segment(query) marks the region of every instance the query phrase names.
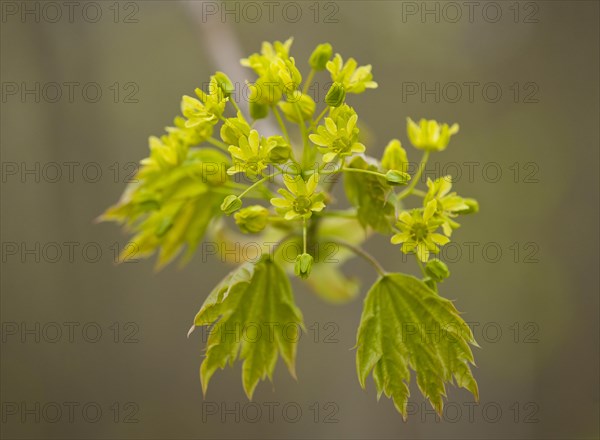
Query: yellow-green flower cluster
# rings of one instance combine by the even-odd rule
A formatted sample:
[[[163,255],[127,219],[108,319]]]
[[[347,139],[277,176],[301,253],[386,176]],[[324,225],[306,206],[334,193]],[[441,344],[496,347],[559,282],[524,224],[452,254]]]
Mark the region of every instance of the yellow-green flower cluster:
[[[213,125],[209,124],[199,124],[192,127],[186,126],[186,119],[178,115],[174,120],[174,127],[166,127],[166,130],[169,136],[172,140],[177,140],[186,145],[192,146],[193,145],[197,145],[205,141],[212,136],[213,129]]]
[[[323,161],[327,163],[332,161],[338,158],[364,152],[366,148],[363,144],[358,141],[359,130],[357,125],[358,116],[354,110],[346,104],[335,109],[331,112],[329,117],[325,118],[324,125],[317,127],[317,134],[311,134],[309,137],[312,142],[320,147],[319,149],[323,154]]]
[[[185,123],[186,127],[194,127],[200,125],[216,125],[222,117],[226,103],[229,99],[225,94],[219,84],[216,77],[212,75],[209,85],[209,92],[208,94],[198,88],[194,89],[199,100],[186,95],[182,97],[181,108],[182,114],[188,119]]]
[[[264,42],[260,54],[256,53],[245,59],[241,59],[241,65],[252,68],[259,78],[250,86],[251,93],[249,98],[253,115],[255,119],[267,116],[269,107],[275,105],[281,100],[283,95],[292,96],[302,82],[302,77],[295,63],[294,58],[289,56],[289,50],[294,39],[290,38],[283,43],[278,41],[272,44]]]
[[[149,142],[150,156],[140,161],[141,167],[136,177],[142,179],[150,175],[166,171],[177,166],[183,162],[187,155],[188,148],[186,144],[180,141],[175,137],[167,135],[159,137],[153,136],[149,137]]]
[[[479,211],[476,200],[463,198],[452,192],[452,176],[444,176],[434,180],[427,178],[427,184],[428,192],[423,193],[423,208],[402,212],[399,217],[399,221],[396,226],[399,232],[390,239],[393,244],[402,244],[401,250],[405,253],[415,253],[420,261],[427,262],[430,254],[439,252],[438,246],[448,243],[453,230],[461,226],[453,219],[460,215]],[[399,196],[406,196],[412,193],[415,185],[420,177],[430,152],[435,151],[440,151],[446,148],[452,135],[458,132],[458,125],[441,124],[436,121],[421,119],[418,125],[408,117],[407,129],[409,138],[414,147],[425,151],[418,173],[413,180],[413,185]],[[382,160],[382,167],[393,169],[406,169],[408,164],[406,152],[398,140],[392,140],[386,148]],[[436,232],[441,227],[444,235]]]

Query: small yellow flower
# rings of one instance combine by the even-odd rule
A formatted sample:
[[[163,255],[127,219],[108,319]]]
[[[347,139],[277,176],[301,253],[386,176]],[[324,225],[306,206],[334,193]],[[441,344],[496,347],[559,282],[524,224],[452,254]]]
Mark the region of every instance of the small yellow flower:
[[[182,113],[187,119],[184,126],[190,128],[200,125],[204,125],[208,124],[213,126],[218,123],[224,112],[226,103],[230,99],[225,96],[223,91],[219,86],[216,78],[212,76],[210,82],[209,91],[208,95],[199,88],[195,89],[195,93],[200,100],[184,95],[181,102],[181,109]]]
[[[174,120],[174,126],[166,127],[166,131],[169,137],[175,140],[178,140],[187,145],[191,146],[200,144],[212,136],[213,130],[213,126],[209,124],[199,124],[193,127],[186,126],[186,119],[178,115]]]
[[[407,131],[409,139],[415,148],[423,150],[434,151],[441,151],[446,148],[452,135],[456,134],[459,130],[459,124],[454,124],[449,127],[447,123],[441,124],[434,120],[420,119],[418,126],[411,118],[407,118]]]
[[[356,125],[358,117],[354,110],[346,105],[337,108],[332,112],[330,117],[325,118],[325,124],[317,127],[317,134],[310,134],[309,139],[318,146],[323,155],[324,162],[330,162],[337,158],[351,155],[355,153],[363,153],[366,147],[358,141],[359,130]]]
[[[373,89],[378,87],[376,82],[372,81],[373,77],[371,70],[371,65],[358,66],[357,61],[353,58],[349,58],[345,64],[340,54],[336,54],[333,60],[327,62],[326,67],[330,73],[333,81],[342,84],[344,89],[348,93],[353,93],[358,94],[362,93],[367,89]]]
[[[238,141],[239,147],[234,145],[229,146],[228,151],[231,153],[234,165],[227,170],[227,173],[231,175],[243,172],[249,175],[254,176],[262,174],[262,171],[267,168],[268,157],[268,153],[265,142],[265,139],[260,137],[259,133],[255,130],[251,130],[248,136],[241,136]]]
[[[148,176],[173,169],[183,163],[188,153],[188,146],[175,137],[164,135],[159,138],[154,136],[149,137],[150,156],[141,161],[142,166],[136,177],[140,179],[149,177]]]
[[[427,180],[427,185],[429,189],[424,199],[424,207],[430,202],[435,200],[436,206],[434,217],[442,221],[442,227],[444,234],[450,237],[452,230],[461,226],[452,219],[456,217],[461,213],[470,209],[463,198],[459,196],[454,192],[450,193],[452,186],[451,176],[444,176],[433,181],[430,179]]]
[[[438,245],[448,244],[449,240],[446,236],[435,232],[442,222],[434,218],[434,214],[436,209],[436,201],[430,201],[423,211],[417,210],[410,212],[405,211],[400,214],[397,226],[400,230],[400,232],[391,237],[391,244],[402,244],[401,250],[406,254],[415,253],[422,262],[427,262],[429,258],[430,253],[439,253]]]
[[[257,75],[262,76],[268,73],[272,62],[273,62],[279,59],[285,60],[289,60],[289,52],[294,38],[290,38],[284,42],[276,41],[272,44],[268,42],[263,42],[260,54],[255,53],[246,58],[241,60],[242,66],[249,67],[255,71]]]
[[[316,192],[318,181],[318,176],[316,173],[311,175],[306,182],[301,176],[284,175],[284,182],[287,190],[282,188],[277,191],[284,198],[271,198],[270,203],[277,208],[277,212],[287,220],[293,220],[299,218],[310,218],[313,212],[318,212],[325,208],[323,192]]]

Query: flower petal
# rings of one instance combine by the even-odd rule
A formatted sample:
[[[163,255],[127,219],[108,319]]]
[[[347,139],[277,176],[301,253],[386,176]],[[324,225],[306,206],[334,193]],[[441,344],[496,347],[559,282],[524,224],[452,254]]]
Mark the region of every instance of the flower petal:
[[[414,222],[414,220],[412,216],[409,212],[405,211],[404,211],[400,213],[399,218],[400,221],[408,225],[412,225]]]
[[[260,143],[260,138],[259,134],[257,130],[251,130],[249,135],[248,138],[249,145],[251,149],[254,154],[258,154]]]
[[[319,178],[319,176],[317,172],[316,172],[311,175],[306,183],[306,189],[307,195],[312,195],[315,191],[317,187]]]
[[[442,197],[446,195],[451,190],[452,186],[452,177],[449,175],[442,177],[438,179],[439,185],[438,197]]]
[[[319,201],[314,203],[313,203],[311,207],[311,211],[319,212],[323,209],[324,209],[326,205],[325,206],[324,202]]]
[[[337,153],[332,152],[328,152],[323,155],[323,161],[327,163],[331,162],[336,158],[337,154]]]
[[[292,194],[298,194],[298,190],[297,181],[302,178],[298,177],[300,176],[288,174],[284,174],[283,177],[283,181],[285,185]]]
[[[315,144],[319,146],[326,147],[329,145],[329,141],[322,136],[318,134],[311,134],[310,136],[309,134],[309,139]]]
[[[359,142],[352,144],[351,151],[354,153],[363,153],[366,149],[366,147],[361,143],[357,143]]]
[[[325,118],[325,125],[327,129],[330,133],[334,135],[337,134],[337,127],[333,119],[329,118]]]
[[[425,243],[421,242],[416,246],[416,252],[418,257],[422,262],[426,262],[429,258],[429,251],[426,246]]]
[[[281,188],[276,191],[284,197],[284,198],[290,202],[296,201],[295,200],[295,196],[291,193],[285,189]]]
[[[435,212],[437,207],[437,199],[436,201],[435,199],[428,202],[423,214],[423,218],[426,222],[429,221]]]
[[[442,229],[445,235],[449,237],[450,237],[452,233],[452,229],[449,223],[448,222],[444,222],[442,225]]]
[[[271,200],[270,198],[270,203],[274,206],[280,208],[290,208],[292,205],[289,201],[281,198],[272,198]]]
[[[402,233],[398,233],[398,234],[393,235],[390,240],[391,243],[394,244],[398,244],[402,243],[406,241],[406,234]]]
[[[435,243],[440,245],[444,245],[448,243],[450,240],[449,238],[444,235],[437,233],[432,233],[434,234],[430,234],[431,240]]]
[[[403,244],[401,250],[406,254],[408,254],[414,252],[415,248],[417,247],[417,243],[416,243],[413,241],[408,241],[404,243]]]

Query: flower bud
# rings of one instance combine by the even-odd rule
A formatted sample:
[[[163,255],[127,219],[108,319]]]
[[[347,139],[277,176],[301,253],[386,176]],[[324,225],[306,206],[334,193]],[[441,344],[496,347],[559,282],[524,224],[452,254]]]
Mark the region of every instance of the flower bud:
[[[301,123],[300,116],[303,121],[310,121],[314,114],[316,107],[315,101],[307,94],[304,94],[297,92],[288,96],[288,102],[280,102],[278,105],[288,120],[295,123]]]
[[[269,109],[267,105],[254,101],[250,101],[249,106],[250,116],[255,120],[262,119],[266,118],[268,115]]]
[[[408,172],[408,164],[407,153],[401,145],[400,140],[394,139],[389,142],[384,151],[382,159],[381,164],[385,169],[390,170],[398,170],[404,172]]]
[[[221,90],[226,98],[231,96],[231,95],[235,90],[234,86],[229,77],[225,73],[221,72],[216,72],[214,76],[218,86]]]
[[[299,71],[295,65],[295,61],[293,57],[285,60],[278,58],[271,62],[269,69],[273,78],[276,78],[280,81],[284,91],[288,93],[292,92],[298,88],[302,81],[302,77]]]
[[[268,138],[269,150],[268,160],[272,163],[285,163],[289,158],[291,154],[291,148],[284,138],[280,136],[272,136]]]
[[[448,268],[446,264],[439,260],[432,260],[427,263],[425,268],[425,272],[432,280],[436,282],[440,282],[449,277],[450,273]]]
[[[221,139],[228,145],[233,145],[238,146],[239,138],[243,136],[248,137],[251,130],[251,127],[241,118],[239,112],[238,117],[234,118],[227,118],[221,127],[220,132]]]
[[[303,279],[307,279],[310,274],[314,260],[310,254],[304,253],[297,256],[295,263],[295,275]]]
[[[259,233],[267,226],[269,211],[265,207],[258,205],[254,205],[240,210],[234,214],[235,222],[243,233]]]
[[[391,185],[406,185],[410,179],[410,175],[404,172],[396,170],[389,170],[385,175],[387,183]]]
[[[201,124],[201,118],[205,117],[204,106],[200,101],[187,95],[183,95],[181,103],[181,111],[184,116],[189,120],[185,122],[185,127],[189,128]]]
[[[281,100],[283,92],[282,88],[275,85],[273,81],[263,77],[259,77],[254,84],[249,84],[248,87],[250,92],[248,99],[250,103],[258,103],[270,106],[276,104]]]
[[[478,202],[474,199],[470,198],[466,198],[462,200],[466,206],[467,205],[468,209],[465,209],[457,212],[457,213],[462,215],[475,213],[479,212],[479,206]]]
[[[242,204],[242,200],[237,196],[233,195],[228,195],[224,200],[221,205],[221,209],[225,214],[230,215],[234,212],[241,208]]]
[[[311,55],[309,59],[309,64],[313,70],[317,71],[321,71],[325,69],[327,63],[331,58],[333,54],[332,46],[328,43],[324,43],[317,46]]]
[[[340,83],[334,82],[328,92],[325,98],[325,102],[328,106],[333,107],[338,107],[344,103],[346,93],[342,84]]]

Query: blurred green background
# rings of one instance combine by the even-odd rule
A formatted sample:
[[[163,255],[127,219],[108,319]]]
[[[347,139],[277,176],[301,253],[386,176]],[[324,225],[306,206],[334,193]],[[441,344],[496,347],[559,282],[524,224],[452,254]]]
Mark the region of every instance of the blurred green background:
[[[1,277],[2,358],[1,363],[2,438],[154,438],[473,438],[599,438],[599,330],[598,326],[599,2],[591,1],[478,2],[470,17],[467,2],[348,1],[344,2],[219,2],[77,2],[70,18],[68,2],[2,2],[1,39],[2,272]],[[368,152],[378,157],[389,139],[396,137],[406,143],[405,117],[426,117],[461,124],[461,131],[447,150],[434,156],[430,175],[452,162],[458,193],[479,199],[482,212],[466,219],[454,236],[460,252],[447,254],[453,277],[440,287],[472,324],[481,347],[475,351],[481,400],[477,406],[465,391],[449,387],[446,421],[437,420],[414,385],[410,418],[404,423],[387,398],[377,402],[373,382],[362,392],[356,378],[353,350],[364,294],[375,277],[370,267],[353,259],[346,271],[362,278],[361,296],[348,304],[331,306],[294,282],[296,300],[310,329],[299,344],[296,383],[279,362],[273,384],[261,383],[250,406],[242,391],[239,365],[216,374],[204,401],[198,377],[203,347],[201,331],[185,338],[193,317],[211,288],[231,269],[215,259],[197,257],[182,271],[173,265],[155,274],[152,261],[114,265],[114,250],[128,240],[113,224],[93,224],[94,219],[121,195],[132,165],[147,155],[147,136],[160,133],[178,112],[180,97],[205,83],[214,70],[226,70],[240,81],[237,58],[257,51],[262,41],[282,40],[294,35],[293,55],[305,73],[310,52],[316,44],[328,41],[343,55],[371,65],[380,88],[350,99],[369,135]],[[374,238],[366,246],[390,270],[416,271],[385,238]],[[62,97],[55,99],[54,82],[61,85]],[[466,83],[477,83],[471,98]],[[418,152],[409,150],[410,160],[418,161]],[[239,13],[220,16],[225,8]]]

